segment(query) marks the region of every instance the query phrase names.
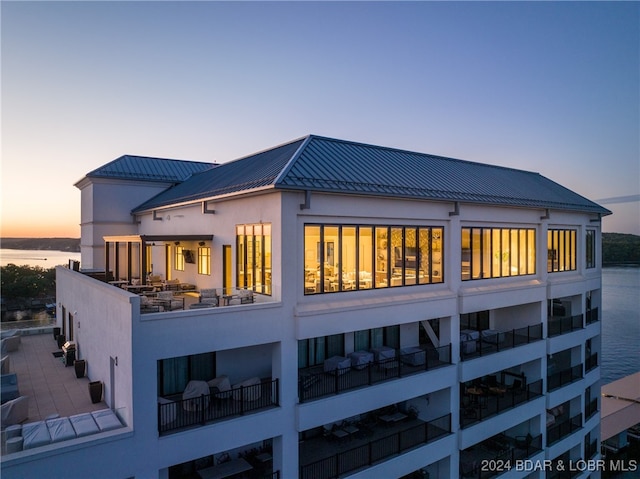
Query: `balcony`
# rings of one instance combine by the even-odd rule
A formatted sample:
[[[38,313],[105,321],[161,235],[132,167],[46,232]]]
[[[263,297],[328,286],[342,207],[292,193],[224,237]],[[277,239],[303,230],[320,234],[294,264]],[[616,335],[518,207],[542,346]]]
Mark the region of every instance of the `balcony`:
[[[583,328],[583,317],[581,313],[580,315],[559,317],[550,316],[547,321],[548,327],[548,336],[553,337],[569,333]]]
[[[398,456],[404,452],[434,441],[451,433],[451,415],[448,414],[427,422],[406,417],[403,421],[380,421],[383,416],[379,417],[377,423],[375,418],[358,423],[354,427],[358,431],[345,437],[337,436],[331,432],[325,437],[317,437],[300,443],[300,479],[328,479],[338,477],[371,466],[376,463]]]
[[[420,349],[404,354],[400,351],[389,350],[393,357],[359,365],[335,369],[329,372],[324,372],[324,366],[316,366],[299,370],[299,401],[302,402],[338,394],[358,388],[363,387],[446,366],[451,364],[451,344],[438,348]]]
[[[578,365],[562,370],[558,372],[547,375],[547,391],[549,392],[564,386],[575,381],[582,379],[582,365]]]
[[[585,421],[586,421],[591,418],[594,414],[598,412],[598,402],[597,398],[594,398],[585,404]]]
[[[460,352],[462,361],[468,360],[496,353],[534,342],[542,339],[542,324],[537,324],[504,332],[499,332],[491,330],[477,331],[465,330],[461,331],[461,337],[465,338],[460,343]]]
[[[465,389],[461,396],[461,401],[460,424],[461,428],[465,428],[495,416],[522,404],[542,396],[542,380],[538,380],[528,384],[524,387],[508,387],[498,383],[492,386],[484,385],[479,385]]]
[[[508,472],[508,468],[501,470],[495,467],[484,469],[480,466],[490,461],[496,461],[491,464],[509,464],[512,468],[516,461],[526,459],[536,454],[542,450],[542,434],[535,437],[530,435],[510,437],[502,433],[460,452],[460,477],[484,479],[497,476],[504,472]]]
[[[598,321],[599,319],[599,315],[598,308],[594,308],[592,309],[587,311],[585,317],[586,315],[586,324],[588,325]]]
[[[221,393],[215,389],[209,394],[204,394],[195,398],[183,399],[182,394],[158,399],[158,428],[160,436],[186,429],[191,427],[202,426],[213,422],[279,406],[279,379],[264,379],[258,384],[246,386],[234,387]]]
[[[556,417],[551,425],[547,424],[547,447],[548,447],[566,437],[576,431],[582,428],[582,414],[579,413],[568,419],[560,421]]]
[[[585,372],[589,372],[598,366],[598,353],[596,352],[586,357],[585,362]]]
[[[589,442],[585,441],[584,447],[585,451],[585,460],[587,460],[591,459],[598,453],[597,440],[597,439],[592,440],[594,441]]]

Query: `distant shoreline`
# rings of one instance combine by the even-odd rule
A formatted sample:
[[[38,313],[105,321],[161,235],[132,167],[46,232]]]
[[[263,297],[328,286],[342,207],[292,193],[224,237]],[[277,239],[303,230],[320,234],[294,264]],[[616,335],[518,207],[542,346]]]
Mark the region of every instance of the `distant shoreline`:
[[[29,250],[47,250],[80,253],[80,238],[0,238],[0,247],[6,249]]]

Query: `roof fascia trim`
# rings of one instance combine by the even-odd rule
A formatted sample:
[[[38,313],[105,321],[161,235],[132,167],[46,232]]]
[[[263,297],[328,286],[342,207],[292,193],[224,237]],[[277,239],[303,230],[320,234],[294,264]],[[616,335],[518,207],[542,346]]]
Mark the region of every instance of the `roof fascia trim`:
[[[611,214],[611,212],[607,213],[595,209],[581,208],[579,206],[567,207],[548,205],[540,205],[510,204],[487,201],[475,201],[466,199],[440,198],[433,198],[406,196],[401,196],[390,194],[384,194],[376,192],[342,192],[313,187],[281,186],[278,189],[285,191],[298,192],[312,192],[335,195],[343,195],[367,197],[373,197],[399,199],[411,201],[423,201],[443,203],[449,203],[456,202],[460,205],[464,204],[473,205],[481,205],[499,207],[547,210],[553,211],[576,212],[583,214]],[[595,205],[607,211],[609,211],[599,205]]]
[[[203,202],[207,202],[225,200],[234,197],[239,197],[258,193],[269,190],[275,190],[274,185],[269,185],[261,187],[237,192],[229,193],[222,195],[198,198],[187,200],[177,203],[173,203],[151,207],[144,210],[134,211],[130,214],[134,215],[138,215],[151,213],[157,210],[166,210],[188,206],[199,205]]]

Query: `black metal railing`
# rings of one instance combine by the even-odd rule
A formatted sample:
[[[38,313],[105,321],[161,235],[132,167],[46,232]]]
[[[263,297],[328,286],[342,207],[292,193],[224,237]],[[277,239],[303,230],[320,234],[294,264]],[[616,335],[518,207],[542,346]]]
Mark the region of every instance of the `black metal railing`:
[[[551,445],[578,430],[582,427],[582,413],[579,413],[567,420],[553,424],[547,428],[547,447]]]
[[[395,357],[354,367],[348,367],[334,370],[330,372],[316,371],[310,368],[299,370],[299,399],[301,403],[310,400],[336,394],[417,373],[435,369],[451,364],[451,344],[433,349],[421,350],[408,354],[402,354],[397,353]]]
[[[279,379],[264,381],[259,384],[239,387],[223,392],[218,392],[189,399],[177,399],[165,401],[158,404],[158,428],[160,435],[184,428],[206,424],[215,421],[242,415],[259,410],[279,406]]]
[[[469,461],[466,457],[466,451],[461,451],[460,456],[460,478],[469,478],[486,479],[497,476],[511,469],[517,461],[526,459],[536,454],[542,450],[542,434],[534,437],[529,436],[529,440],[525,437],[509,438],[504,437],[506,441],[495,454],[488,453],[484,454],[480,457],[477,451],[473,451],[470,455]],[[495,448],[490,439],[479,444],[482,448],[482,452]],[[482,464],[490,464],[504,464],[510,466],[500,470],[498,467],[486,468],[481,467]]]
[[[549,317],[547,322],[548,326],[548,337],[552,337],[568,333],[583,328],[583,314],[563,317]]]
[[[585,372],[588,372],[592,370],[596,367],[598,366],[598,353],[596,352],[585,358]]]
[[[586,324],[588,325],[598,321],[599,319],[599,315],[598,308],[591,308],[593,309],[587,311],[585,317],[586,315]]]
[[[598,402],[597,398],[593,398],[593,399],[586,403],[585,406],[585,421],[593,416],[598,410]]]
[[[482,421],[502,413],[524,403],[542,396],[542,379],[527,384],[526,387],[513,389],[503,388],[499,387],[489,388],[481,395],[465,395],[470,404],[461,404],[460,421],[461,428],[465,428]]]
[[[554,390],[577,380],[582,379],[582,365],[577,365],[570,368],[551,374],[547,376],[547,392]]]
[[[543,339],[542,330],[542,324],[537,324],[502,332],[479,332],[479,339],[466,340],[460,341],[460,355],[462,361],[493,354]]]
[[[299,479],[328,479],[337,477],[362,468],[369,467],[375,463],[421,445],[434,441],[451,433],[451,415],[448,414],[439,418],[413,426],[403,430],[340,452],[312,463],[300,466]]]

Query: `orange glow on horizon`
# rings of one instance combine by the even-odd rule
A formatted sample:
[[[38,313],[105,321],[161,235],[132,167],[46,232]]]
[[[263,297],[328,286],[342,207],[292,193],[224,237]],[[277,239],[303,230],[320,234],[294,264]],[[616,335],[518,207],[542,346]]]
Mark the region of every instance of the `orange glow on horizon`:
[[[71,224],[53,220],[47,221],[36,221],[27,224],[23,222],[15,223],[16,222],[8,223],[3,220],[0,230],[0,237],[5,238],[80,238],[80,227],[76,224]]]

